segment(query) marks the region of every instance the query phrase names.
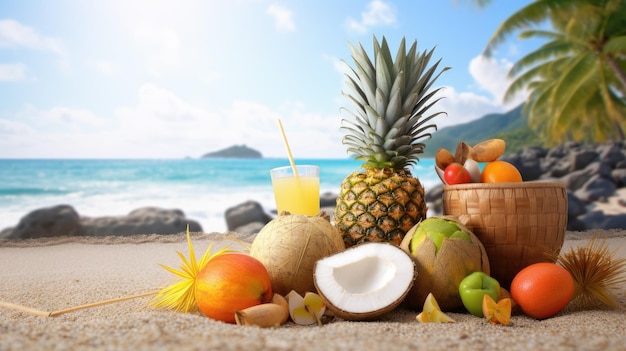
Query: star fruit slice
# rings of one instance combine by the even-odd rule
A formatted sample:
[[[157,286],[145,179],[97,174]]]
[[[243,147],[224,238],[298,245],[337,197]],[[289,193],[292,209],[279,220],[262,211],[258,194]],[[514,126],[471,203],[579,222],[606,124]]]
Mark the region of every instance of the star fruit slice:
[[[503,298],[497,302],[486,293],[483,298],[482,308],[483,310],[483,314],[487,320],[491,323],[496,324],[508,325],[510,322],[511,312],[512,306],[511,299],[507,298]]]
[[[454,323],[455,321],[444,313],[441,310],[434,296],[430,293],[429,293],[424,303],[423,311],[416,317],[416,320],[422,323],[436,322],[441,323]]]

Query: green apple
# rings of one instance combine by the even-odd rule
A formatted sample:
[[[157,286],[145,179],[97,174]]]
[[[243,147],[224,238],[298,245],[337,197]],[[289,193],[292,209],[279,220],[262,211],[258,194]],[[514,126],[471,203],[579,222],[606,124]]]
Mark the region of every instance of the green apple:
[[[482,308],[484,295],[489,295],[492,299],[497,300],[500,289],[500,285],[498,281],[483,272],[478,271],[470,274],[461,281],[459,287],[459,294],[466,309],[472,314],[479,317],[484,317]]]

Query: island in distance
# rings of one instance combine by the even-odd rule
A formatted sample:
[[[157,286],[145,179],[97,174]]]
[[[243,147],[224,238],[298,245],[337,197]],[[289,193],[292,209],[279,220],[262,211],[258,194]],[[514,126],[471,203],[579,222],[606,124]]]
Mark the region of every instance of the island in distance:
[[[201,158],[240,158],[255,159],[262,158],[262,154],[258,151],[248,147],[245,145],[234,145],[227,148],[220,150],[212,152],[207,153],[201,156]]]

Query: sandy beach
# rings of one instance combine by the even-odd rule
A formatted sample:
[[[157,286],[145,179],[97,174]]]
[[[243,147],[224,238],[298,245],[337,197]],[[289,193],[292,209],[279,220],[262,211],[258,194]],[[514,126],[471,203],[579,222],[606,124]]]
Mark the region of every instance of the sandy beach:
[[[298,326],[290,322],[278,328],[264,329],[231,325],[211,320],[199,314],[186,314],[154,309],[147,304],[149,296],[68,313],[53,317],[44,317],[0,307],[0,350],[168,350],[181,349],[248,350],[252,349],[275,350],[347,350],[366,349],[421,350],[444,349],[474,350],[485,349],[522,350],[626,350],[626,288],[620,294],[621,306],[618,310],[569,312],[541,321],[524,316],[514,316],[510,326],[489,325],[484,319],[461,313],[449,313],[458,322],[454,324],[421,324],[415,321],[416,311],[400,308],[373,322],[351,322],[329,318],[323,326]],[[0,301],[24,306],[43,311],[55,311],[104,300],[152,292],[172,282],[173,276],[160,267],[159,263],[178,267],[179,263],[175,250],[188,254],[184,234],[174,235],[141,235],[126,237],[83,238],[75,237],[0,242]],[[620,257],[626,257],[626,230],[567,232],[563,250],[586,244],[589,237],[595,234],[606,239],[609,246]],[[212,240],[216,247],[230,243],[235,234],[195,233],[191,236],[197,251],[204,251]],[[235,244],[237,248],[245,249],[241,244]]]

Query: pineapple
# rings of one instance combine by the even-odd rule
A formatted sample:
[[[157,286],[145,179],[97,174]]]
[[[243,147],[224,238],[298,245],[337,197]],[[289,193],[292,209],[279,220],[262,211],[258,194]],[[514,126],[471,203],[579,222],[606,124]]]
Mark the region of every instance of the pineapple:
[[[343,92],[352,102],[356,112],[344,109],[353,120],[342,119],[342,129],[346,131],[341,143],[347,146],[348,153],[355,154],[355,159],[364,161],[362,172],[356,171],[345,178],[341,186],[334,215],[335,224],[342,234],[347,247],[364,242],[389,242],[398,246],[408,230],[426,216],[427,209],[424,197],[424,189],[419,180],[412,176],[410,168],[419,161],[418,155],[422,153],[425,146],[423,140],[431,137],[430,130],[438,129],[430,120],[445,112],[426,113],[440,98],[430,101],[440,88],[429,91],[434,82],[448,67],[436,72],[441,59],[428,67],[434,49],[421,53],[417,52],[417,41],[413,43],[407,53],[403,37],[394,62],[385,37],[381,43],[374,37],[374,63],[370,59],[361,44],[358,49],[350,45],[355,66],[346,73],[348,92]]]

